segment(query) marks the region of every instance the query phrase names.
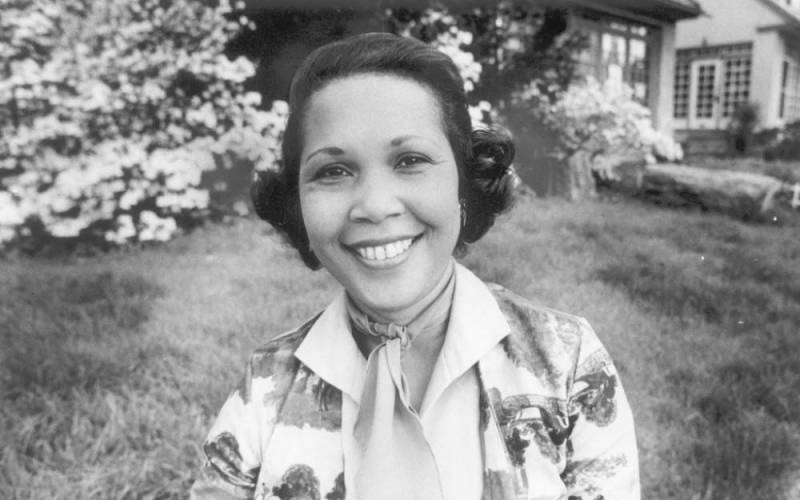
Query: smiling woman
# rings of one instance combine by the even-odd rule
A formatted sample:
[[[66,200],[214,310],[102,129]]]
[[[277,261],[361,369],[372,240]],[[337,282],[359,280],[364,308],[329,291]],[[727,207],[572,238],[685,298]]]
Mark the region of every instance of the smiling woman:
[[[413,80],[378,74],[363,74],[332,82],[312,96],[307,113],[315,118],[305,123],[303,160],[300,166],[299,196],[311,248],[321,263],[344,287],[352,299],[367,313],[379,319],[405,324],[412,320],[427,303],[423,298],[431,293],[449,266],[460,228],[460,210],[458,190],[458,170],[453,153],[441,124],[440,114],[434,94]]]
[[[259,215],[283,233],[312,270],[323,266],[344,288],[325,310],[295,330],[275,338],[251,356],[242,385],[226,401],[204,447],[208,459],[203,476],[192,488],[194,498],[360,499],[638,499],[638,468],[632,416],[612,363],[590,326],[581,318],[537,306],[497,286],[485,284],[452,258],[483,235],[511,202],[513,144],[499,130],[472,131],[461,79],[451,59],[419,42],[384,34],[367,34],[327,45],[310,54],[293,79],[290,96],[290,114],[283,145],[284,164],[279,171],[260,174],[253,186],[253,199]]]

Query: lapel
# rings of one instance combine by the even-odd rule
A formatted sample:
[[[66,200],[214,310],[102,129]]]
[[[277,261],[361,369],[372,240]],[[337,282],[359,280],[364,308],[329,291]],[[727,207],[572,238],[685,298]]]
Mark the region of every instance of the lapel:
[[[523,461],[515,459],[520,450],[516,445],[519,437],[515,440],[513,432],[507,423],[502,405],[502,394],[508,394],[516,384],[512,383],[503,375],[508,375],[505,365],[507,362],[501,348],[498,346],[480,360],[478,364],[478,374],[480,389],[480,421],[482,432],[482,444],[484,459],[484,484],[482,500],[514,500],[527,498],[528,480]]]
[[[484,500],[536,498],[557,498],[565,491],[561,477],[570,451],[568,439],[578,416],[568,406],[568,387],[573,377],[579,337],[575,331],[576,322],[545,308],[534,305],[496,285],[490,288],[509,326],[509,334],[478,361],[481,396],[482,426],[484,439],[485,477]]]

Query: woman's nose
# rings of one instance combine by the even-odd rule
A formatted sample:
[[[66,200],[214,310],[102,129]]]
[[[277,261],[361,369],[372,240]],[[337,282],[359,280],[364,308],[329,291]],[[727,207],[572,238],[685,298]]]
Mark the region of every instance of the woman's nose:
[[[392,179],[392,176],[382,173],[370,173],[363,176],[356,190],[350,213],[351,220],[377,223],[389,217],[402,214],[405,208],[399,193],[396,179]]]

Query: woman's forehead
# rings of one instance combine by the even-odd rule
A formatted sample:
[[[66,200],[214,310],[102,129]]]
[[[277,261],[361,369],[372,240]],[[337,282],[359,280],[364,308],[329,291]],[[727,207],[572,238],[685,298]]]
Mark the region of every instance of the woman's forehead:
[[[349,76],[331,81],[312,95],[305,113],[303,128],[306,145],[318,141],[363,138],[376,139],[382,137],[395,142],[398,138],[418,135],[432,138],[436,136],[446,137],[442,121],[442,114],[435,94],[426,86],[412,79],[396,75],[368,73]]]

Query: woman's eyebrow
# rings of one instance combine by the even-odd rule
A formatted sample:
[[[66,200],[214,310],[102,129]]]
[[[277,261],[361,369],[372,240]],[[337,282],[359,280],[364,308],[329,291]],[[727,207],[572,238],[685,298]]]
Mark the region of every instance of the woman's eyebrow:
[[[390,146],[394,147],[402,145],[404,143],[414,139],[419,139],[428,140],[423,136],[410,134],[401,136],[395,138],[390,141]]]
[[[325,153],[334,156],[339,156],[344,155],[344,151],[340,148],[331,146],[329,147],[324,147],[316,150],[307,155],[304,161],[304,163],[308,162],[314,155]]]

